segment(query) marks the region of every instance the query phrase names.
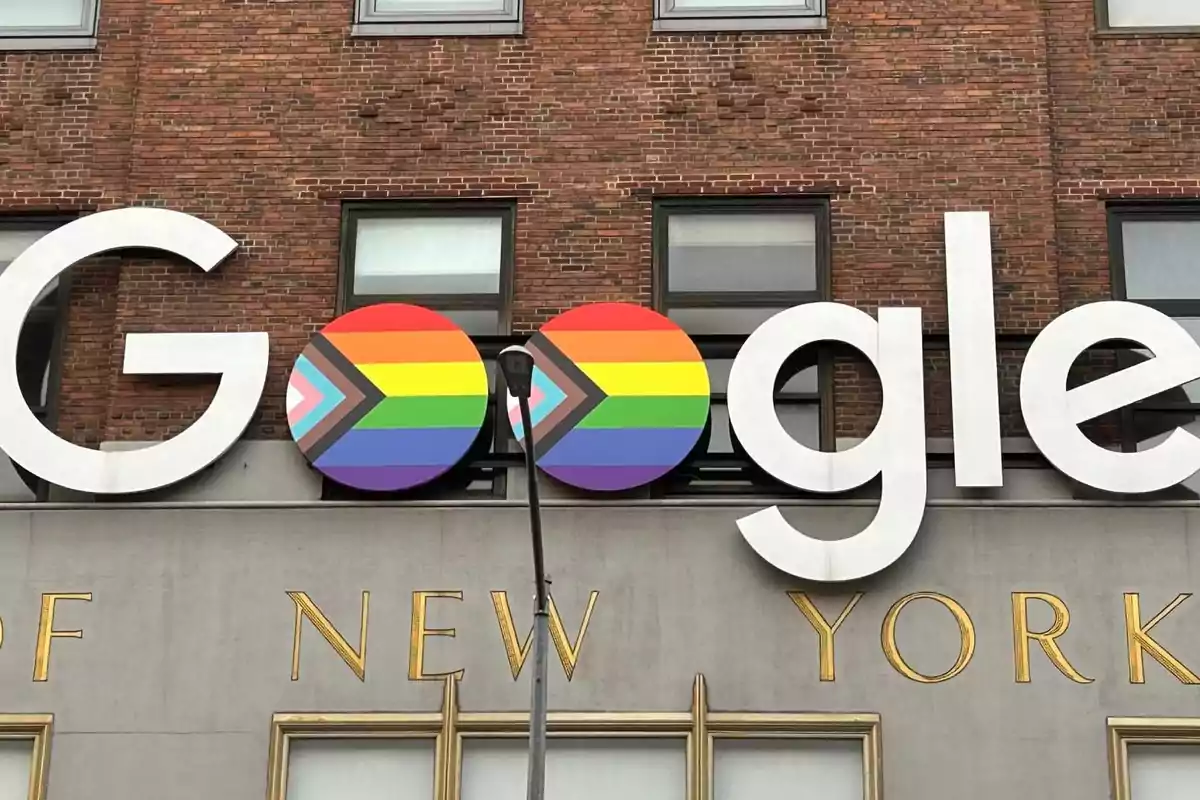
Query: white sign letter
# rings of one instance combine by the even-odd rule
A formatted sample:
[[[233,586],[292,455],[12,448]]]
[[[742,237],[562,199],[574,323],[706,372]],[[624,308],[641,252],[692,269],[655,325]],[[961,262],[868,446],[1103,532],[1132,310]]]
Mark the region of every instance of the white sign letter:
[[[876,517],[863,531],[847,539],[828,541],[814,539],[793,528],[774,506],[737,520],[744,538],[767,562],[795,577],[826,582],[855,580],[878,572],[898,560],[913,542],[923,517],[927,489],[926,482],[921,313],[917,308],[880,308],[878,323],[864,312],[836,303],[811,303],[780,312],[754,331],[741,349],[731,369],[728,392],[729,413],[734,432],[750,457],[772,476],[799,489],[827,493],[850,491],[882,474],[882,495]],[[816,452],[795,441],[780,424],[774,405],[774,383],[786,359],[803,346],[822,340],[846,342],[863,353],[877,369],[883,389],[883,405],[877,426],[867,438],[849,451],[833,453]]]
[[[1052,321],[1032,343],[1022,370],[1020,389],[1022,412],[1031,437],[1048,460],[1061,472],[1091,487],[1115,493],[1146,493],[1162,490],[1178,484],[1200,470],[1200,439],[1179,428],[1157,447],[1139,453],[1118,453],[1093,444],[1079,429],[1078,424],[1200,378],[1200,347],[1182,327],[1160,312],[1136,303],[1098,302],[1073,309]],[[1132,341],[1149,349],[1156,357],[1067,391],[1067,374],[1078,356],[1094,344],[1112,340]]]
[[[955,475],[958,487],[995,487],[1003,485],[999,416],[999,401],[989,212],[953,212],[945,214],[946,263]]]
[[[16,371],[18,341],[23,322],[45,285],[79,261],[98,254],[128,248],[151,248],[182,256],[209,272],[236,249],[238,243],[212,225],[188,214],[153,208],[125,208],[85,216],[49,233],[29,247],[0,274],[0,440],[0,451],[42,479],[69,489],[98,494],[141,493],[173,484],[202,470],[226,452],[244,432],[260,401],[267,373],[269,341],[267,332],[128,334],[123,371],[127,374],[216,374],[222,376],[212,404],[195,423],[173,439],[134,451],[102,452],[67,442],[45,428],[34,416],[23,398]]]

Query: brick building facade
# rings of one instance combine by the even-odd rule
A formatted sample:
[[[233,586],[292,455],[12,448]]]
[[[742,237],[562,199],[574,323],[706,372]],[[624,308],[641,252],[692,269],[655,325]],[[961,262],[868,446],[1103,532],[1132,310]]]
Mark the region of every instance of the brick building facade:
[[[1194,596],[1200,571],[1200,472],[1200,438],[1141,455],[1178,427],[1200,436],[1197,384],[1177,387],[1083,426],[1118,455],[1078,440],[1052,357],[1073,344],[1060,328],[1042,335],[1041,375],[1023,399],[1018,386],[1034,336],[1066,311],[1117,297],[1155,308],[1180,324],[1123,303],[1098,320],[1175,347],[1163,360],[1178,384],[1200,374],[1200,180],[1200,0],[23,0],[0,0],[0,307],[24,303],[65,247],[102,240],[99,223],[141,228],[102,257],[84,260],[40,293],[18,334],[14,313],[0,314],[0,354],[16,353],[17,381],[0,369],[0,559],[0,800],[521,800],[525,795],[531,650],[528,474],[485,364],[562,312],[605,300],[653,306],[687,331],[637,379],[680,365],[690,373],[691,452],[627,493],[576,492],[539,460],[550,600],[548,789],[551,800],[755,800],[780,796],[848,800],[1193,800],[1200,781],[1200,645]],[[481,428],[461,438],[468,455],[417,491],[361,493],[338,486],[289,428],[293,364],[330,320],[384,298],[435,308],[460,325]],[[747,334],[780,309],[820,301],[922,309],[927,456],[920,448],[916,335],[881,359],[889,394],[876,444],[843,454],[778,447],[760,342],[788,344],[778,329],[747,347]],[[791,353],[775,383],[775,418],[801,444],[844,450],[880,417],[880,382],[861,356],[826,345]],[[988,362],[951,391],[949,325],[976,322],[974,344],[989,334],[982,293],[948,308],[947,277],[987,275],[985,227],[991,235],[1003,458],[996,454]],[[214,415],[215,380],[123,375],[128,333],[243,332],[247,337],[159,338],[188,370],[208,355],[244,378]],[[142,246],[151,217],[222,254],[237,249],[211,274]],[[1080,381],[1144,356],[1107,341],[1076,361]],[[870,350],[878,328],[853,311],[808,306],[789,321],[854,317]],[[143,452],[99,455],[59,442],[25,413],[18,390],[36,416],[76,445]],[[651,426],[592,425],[571,425],[629,443]],[[332,449],[358,431],[342,416],[316,437]],[[733,431],[727,391],[735,356],[749,352],[733,384],[743,402]],[[1127,374],[1099,396],[1127,398],[1146,385]],[[375,381],[352,361],[321,378]],[[441,424],[364,427],[369,436],[445,427]],[[87,218],[59,237],[41,237],[83,214],[153,205]],[[448,331],[418,328],[420,349]],[[758,467],[735,439],[754,436]],[[379,435],[389,458],[412,452]]]
[[[0,211],[9,216],[89,212],[128,205],[158,205],[195,214],[228,231],[242,246],[217,275],[198,282],[185,265],[125,256],[74,269],[53,425],[75,442],[161,439],[188,425],[207,404],[212,387],[168,385],[120,375],[123,333],[155,330],[269,330],[273,370],[252,438],[287,439],[282,400],[287,371],[310,334],[336,314],[343,203],[362,200],[509,198],[516,203],[509,331],[518,337],[571,305],[590,301],[654,302],[653,210],[655,201],[683,196],[806,196],[828,200],[830,297],[871,311],[881,304],[921,306],[928,335],[930,435],[949,432],[945,305],[941,214],[970,208],[992,212],[1005,434],[1022,434],[1015,396],[1022,340],[1068,307],[1111,297],[1108,203],[1200,198],[1200,54],[1188,30],[1110,29],[1094,0],[983,0],[967,8],[944,0],[829,2],[825,29],[735,32],[656,31],[651,0],[592,3],[525,2],[522,35],[421,37],[353,35],[351,0],[162,2],[102,0],[94,49],[6,51],[0,76]],[[862,436],[874,422],[878,385],[867,369],[839,366],[827,425],[839,436]]]

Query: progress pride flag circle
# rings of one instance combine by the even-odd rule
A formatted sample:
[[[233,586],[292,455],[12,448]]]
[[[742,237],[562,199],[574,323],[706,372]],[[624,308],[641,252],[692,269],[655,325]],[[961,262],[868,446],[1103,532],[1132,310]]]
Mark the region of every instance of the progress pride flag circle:
[[[526,345],[535,357],[531,411],[537,465],[550,476],[573,487],[593,491],[619,491],[639,487],[662,477],[686,458],[702,435],[709,414],[710,386],[706,366],[696,346],[681,328],[661,314],[641,306],[619,303],[586,305],[566,312],[545,324]],[[525,436],[516,399],[508,396],[509,419],[517,440],[524,446]]]
[[[444,474],[467,454],[485,420],[489,390],[486,370],[474,343],[452,321],[434,311],[408,304],[388,303],[361,308],[339,317],[316,334],[296,361],[288,385],[287,408],[290,431],[302,452],[318,471],[340,484],[367,491],[398,491],[422,485]]]

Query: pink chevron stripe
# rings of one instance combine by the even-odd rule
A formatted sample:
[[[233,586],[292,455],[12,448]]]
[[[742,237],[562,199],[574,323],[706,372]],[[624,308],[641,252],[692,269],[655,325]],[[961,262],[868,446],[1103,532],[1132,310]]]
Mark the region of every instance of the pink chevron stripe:
[[[292,426],[303,419],[319,405],[322,399],[320,392],[297,370],[291,376],[290,384],[301,396],[301,401],[288,411],[288,421]]]

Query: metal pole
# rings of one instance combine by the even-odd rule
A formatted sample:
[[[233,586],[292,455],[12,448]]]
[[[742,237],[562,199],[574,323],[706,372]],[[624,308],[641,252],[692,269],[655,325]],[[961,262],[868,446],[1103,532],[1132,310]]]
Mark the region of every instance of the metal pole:
[[[545,785],[546,732],[547,701],[546,696],[547,672],[547,651],[549,643],[548,595],[544,569],[544,556],[533,433],[528,398],[520,397],[518,401],[525,438],[525,453],[536,592],[534,623],[534,666],[530,722],[530,741],[527,800],[543,800]]]

